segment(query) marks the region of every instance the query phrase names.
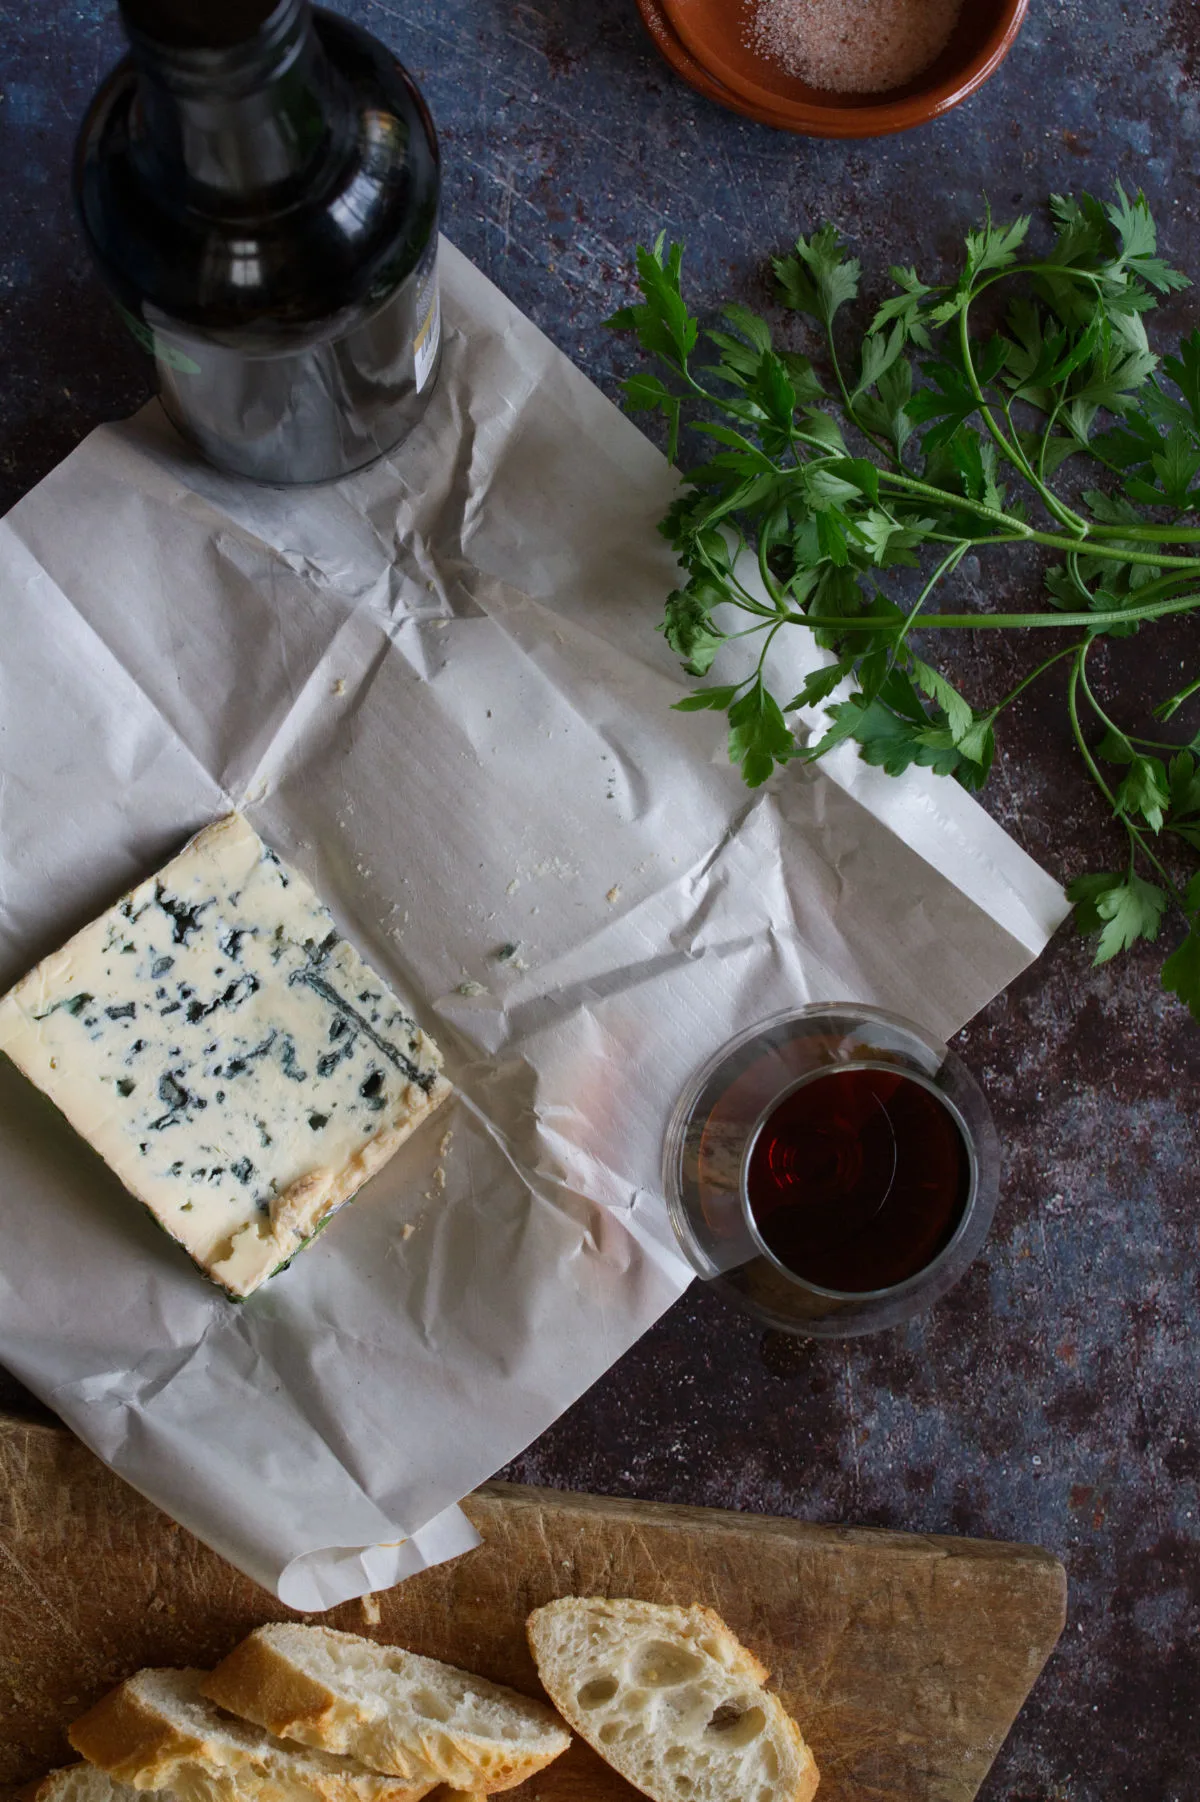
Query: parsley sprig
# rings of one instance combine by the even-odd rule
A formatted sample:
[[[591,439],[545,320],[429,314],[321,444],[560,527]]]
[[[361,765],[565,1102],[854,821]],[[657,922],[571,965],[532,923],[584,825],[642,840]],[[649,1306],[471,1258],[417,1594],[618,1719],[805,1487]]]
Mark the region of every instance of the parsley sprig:
[[[852,362],[844,353],[838,315],[859,293],[860,266],[828,224],[773,263],[779,301],[820,326],[825,381],[806,356],[776,346],[770,325],[743,305],[726,305],[716,326],[703,330],[681,295],[681,245],[636,251],[642,299],[607,322],[634,333],[665,373],[638,372],[624,383],[628,406],[664,415],[671,461],[679,462],[681,427],[710,441],[706,459],[690,463],[662,527],[687,575],[667,600],[663,630],[691,676],[705,677],[734,640],[757,640],[758,655],[741,679],[699,688],[676,705],[727,713],[729,755],[752,787],[795,758],[810,762],[850,739],[866,761],[896,775],[917,764],[978,790],[992,768],[998,719],[1028,686],[1054,669],[1065,679],[1068,720],[1082,761],[1123,832],[1116,868],[1078,876],[1068,889],[1081,930],[1096,935],[1098,964],[1142,939],[1154,940],[1170,907],[1183,916],[1187,935],[1162,965],[1162,983],[1200,1017],[1200,737],[1174,744],[1118,724],[1097,698],[1088,666],[1095,643],[1200,607],[1200,500],[1200,331],[1159,364],[1144,324],[1158,297],[1190,285],[1158,256],[1156,227],[1145,199],[1119,189],[1107,206],[1090,196],[1052,198],[1053,243],[1043,256],[1028,253],[1029,217],[968,232],[961,269],[951,283],[927,284],[908,266],[890,270],[895,293],[878,308]],[[993,705],[976,706],[915,650],[911,634],[933,630],[1055,630],[1054,647]],[[956,612],[933,603],[965,555],[1015,544],[1048,551],[1044,605],[1025,613]],[[770,692],[766,660],[779,632],[800,626],[829,656],[787,700]],[[1154,709],[1164,722],[1200,692],[1200,672]],[[828,725],[811,733],[795,713],[821,707]],[[926,578],[894,580],[887,574],[914,567]]]

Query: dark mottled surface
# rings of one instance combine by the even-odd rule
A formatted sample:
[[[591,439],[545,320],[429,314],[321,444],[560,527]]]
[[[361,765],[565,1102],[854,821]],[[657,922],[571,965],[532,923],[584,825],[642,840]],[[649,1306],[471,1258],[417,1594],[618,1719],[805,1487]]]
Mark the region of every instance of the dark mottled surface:
[[[1150,954],[1094,972],[1080,943],[1063,934],[1043,960],[961,1034],[960,1051],[988,1088],[1008,1154],[1002,1202],[991,1245],[964,1284],[925,1321],[848,1348],[776,1340],[699,1289],[678,1305],[622,1364],[505,1473],[525,1481],[851,1522],[1033,1539],[1066,1558],[1073,1588],[1066,1638],[985,1788],[990,1802],[1182,1802],[1195,1794],[1200,1737],[1200,1441],[1196,1395],[1200,1031],[1158,993]],[[1006,68],[974,102],[936,127],[896,140],[854,145],[803,143],[722,113],[678,84],[642,36],[631,0],[356,0],[347,8],[395,46],[418,73],[439,120],[445,153],[447,230],[610,393],[629,356],[598,324],[626,293],[629,246],[663,228],[685,237],[696,298],[764,298],[763,257],[827,213],[854,236],[869,268],[902,258],[935,268],[988,191],[998,211],[1038,206],[1051,190],[1121,180],[1147,189],[1173,259],[1200,272],[1196,171],[1200,137],[1200,10],[1193,0],[1032,0],[1028,25]],[[99,420],[128,412],[146,393],[146,367],[92,283],[70,218],[65,182],[72,126],[117,41],[107,5],[6,0],[0,44],[0,340],[0,501],[12,502]],[[1056,696],[1040,689],[1009,727],[987,804],[1034,854],[1064,878],[1096,858],[1104,821],[1085,797]],[[1172,640],[1143,638],[1122,694],[1162,694],[1194,637],[1194,624]],[[1020,665],[1016,647],[958,645],[953,663],[972,696],[998,692]],[[996,595],[1004,579],[965,566],[960,578]],[[1200,302],[1183,296],[1170,323],[1198,316]]]

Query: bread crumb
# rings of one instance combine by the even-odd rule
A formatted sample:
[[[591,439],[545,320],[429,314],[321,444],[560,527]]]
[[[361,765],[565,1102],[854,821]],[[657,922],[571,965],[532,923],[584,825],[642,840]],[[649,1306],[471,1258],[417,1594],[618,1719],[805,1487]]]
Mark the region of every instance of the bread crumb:
[[[367,1625],[376,1626],[381,1623],[381,1611],[377,1596],[371,1592],[360,1597],[360,1603],[363,1620]]]
[[[435,1169],[433,1173],[433,1179],[437,1189],[440,1191],[444,1191],[447,1179],[445,1169],[443,1165],[439,1164]]]
[[[331,691],[334,696],[341,696],[345,694],[346,690],[346,683],[344,678],[338,677],[333,681]]]
[[[415,1226],[410,1221],[403,1226],[401,1236],[403,1241],[406,1242],[415,1234]]]
[[[512,896],[520,887],[520,877],[514,877],[507,886],[505,893]]]
[[[439,1154],[444,1157],[448,1151],[453,1138],[453,1129],[449,1129],[445,1133],[442,1138],[439,1145]]]
[[[608,890],[605,899],[610,904],[615,904],[620,897],[621,893],[620,884],[615,884]]]

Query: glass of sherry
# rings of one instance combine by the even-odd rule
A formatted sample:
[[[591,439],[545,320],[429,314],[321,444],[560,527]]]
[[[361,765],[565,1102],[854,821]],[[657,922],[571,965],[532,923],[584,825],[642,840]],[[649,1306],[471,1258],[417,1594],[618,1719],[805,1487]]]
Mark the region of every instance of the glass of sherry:
[[[927,1031],[900,1017],[857,1003],[815,1005],[779,1014],[726,1044],[696,1073],[676,1106],[667,1134],[663,1175],[672,1225],[693,1268],[773,1327],[809,1336],[838,1337],[883,1330],[926,1310],[961,1278],[986,1239],[997,1200],[999,1161],[995,1131],[982,1093],[958,1058]]]

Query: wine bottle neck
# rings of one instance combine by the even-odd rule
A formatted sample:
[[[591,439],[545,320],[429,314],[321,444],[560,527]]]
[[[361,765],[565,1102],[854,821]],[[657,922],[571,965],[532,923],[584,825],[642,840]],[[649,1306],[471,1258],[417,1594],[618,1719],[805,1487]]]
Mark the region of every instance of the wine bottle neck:
[[[238,42],[217,45],[167,42],[140,29],[129,29],[133,57],[139,73],[139,96],[143,142],[154,157],[185,171],[195,184],[227,196],[255,195],[295,179],[313,164],[327,142],[334,97],[334,78],[316,32],[309,0],[280,0],[252,36]]]

